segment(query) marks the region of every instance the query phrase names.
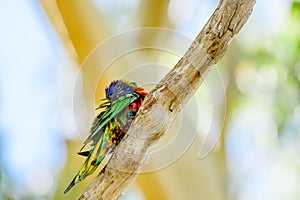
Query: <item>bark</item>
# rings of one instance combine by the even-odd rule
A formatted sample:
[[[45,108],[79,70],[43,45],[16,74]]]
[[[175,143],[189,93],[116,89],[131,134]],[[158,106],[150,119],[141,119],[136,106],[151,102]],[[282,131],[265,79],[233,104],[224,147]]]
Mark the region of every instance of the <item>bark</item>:
[[[238,33],[249,17],[255,4],[255,0],[220,0],[219,4],[207,23],[193,42],[191,46],[186,53],[175,66],[148,95],[138,113],[127,134],[116,149],[104,172],[97,175],[97,176],[82,195],[79,199],[118,199],[122,194],[131,184],[142,170],[160,139],[164,134],[174,120],[176,115],[199,87],[206,75],[212,68],[224,55],[233,37]]]

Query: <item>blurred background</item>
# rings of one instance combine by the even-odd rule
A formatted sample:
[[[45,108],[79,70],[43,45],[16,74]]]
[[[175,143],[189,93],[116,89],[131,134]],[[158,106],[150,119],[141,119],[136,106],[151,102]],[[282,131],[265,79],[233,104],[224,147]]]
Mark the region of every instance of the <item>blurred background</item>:
[[[21,1],[5,0],[1,3],[0,19],[1,23],[0,40],[1,47],[0,62],[0,199],[77,199],[95,176],[88,177],[64,196],[63,191],[81,167],[84,159],[76,154],[87,134],[95,113],[94,109],[104,96],[104,89],[112,79],[126,78],[150,89],[173,67],[186,50],[215,9],[219,1],[189,0],[125,0],[121,1],[85,0],[25,0]],[[232,43],[225,56],[208,77],[173,125],[172,129],[168,132],[145,170],[121,198],[139,200],[166,199],[179,200],[185,199],[236,200],[298,200],[300,195],[300,0],[258,0],[249,20]],[[129,31],[152,26],[146,32],[138,31],[129,32],[129,37],[123,37]]]

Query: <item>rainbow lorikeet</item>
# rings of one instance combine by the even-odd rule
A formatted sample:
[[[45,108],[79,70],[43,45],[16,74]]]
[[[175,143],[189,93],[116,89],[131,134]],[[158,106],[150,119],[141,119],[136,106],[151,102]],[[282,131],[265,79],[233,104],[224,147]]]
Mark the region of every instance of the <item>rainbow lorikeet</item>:
[[[105,89],[106,97],[97,109],[104,109],[95,119],[90,130],[90,134],[83,144],[83,146],[77,154],[87,157],[82,167],[71,182],[64,192],[66,193],[77,183],[85,179],[86,177],[94,172],[104,158],[106,156],[112,153],[126,133],[129,127],[142,103],[142,102],[147,94],[142,87],[137,87],[136,83],[123,80],[111,81],[110,86]],[[91,149],[88,151],[82,151],[87,144],[91,144]]]

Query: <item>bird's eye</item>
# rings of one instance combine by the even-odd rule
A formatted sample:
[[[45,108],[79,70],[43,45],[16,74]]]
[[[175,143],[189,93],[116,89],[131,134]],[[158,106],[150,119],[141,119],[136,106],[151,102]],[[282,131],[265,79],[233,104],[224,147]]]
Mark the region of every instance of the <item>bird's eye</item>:
[[[133,111],[129,112],[130,117],[134,117],[136,115],[136,111]]]

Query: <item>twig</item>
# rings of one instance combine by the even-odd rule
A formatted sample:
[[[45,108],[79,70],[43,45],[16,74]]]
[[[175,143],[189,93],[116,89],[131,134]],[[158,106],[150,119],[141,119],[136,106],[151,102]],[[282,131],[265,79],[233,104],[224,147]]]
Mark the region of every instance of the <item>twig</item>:
[[[100,173],[87,188],[80,198],[80,200],[87,199],[93,200],[98,199],[118,199],[122,194],[130,185],[141,171],[146,163],[161,137],[170,126],[176,115],[198,88],[203,81],[205,76],[212,68],[224,55],[233,37],[237,34],[248,18],[251,13],[256,0],[220,0],[219,4],[207,23],[193,42],[191,46],[186,53],[176,65],[160,82],[149,94],[146,98],[127,134],[117,148],[108,164],[104,173]]]

